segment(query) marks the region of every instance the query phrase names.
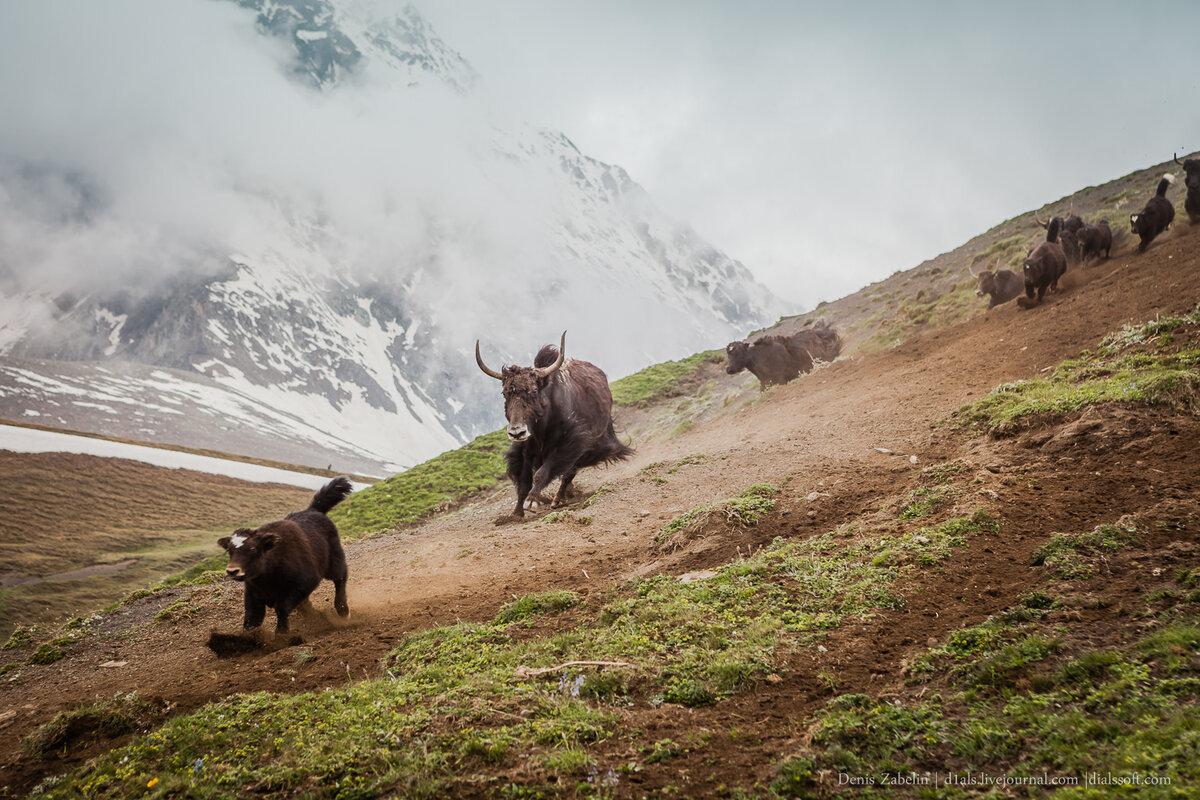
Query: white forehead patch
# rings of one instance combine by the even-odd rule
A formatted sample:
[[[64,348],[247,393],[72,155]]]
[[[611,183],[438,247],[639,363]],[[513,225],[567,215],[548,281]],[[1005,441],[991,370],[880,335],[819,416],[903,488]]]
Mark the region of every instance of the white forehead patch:
[[[244,544],[248,537],[240,534],[235,534],[231,539],[231,543],[234,548],[240,548]]]

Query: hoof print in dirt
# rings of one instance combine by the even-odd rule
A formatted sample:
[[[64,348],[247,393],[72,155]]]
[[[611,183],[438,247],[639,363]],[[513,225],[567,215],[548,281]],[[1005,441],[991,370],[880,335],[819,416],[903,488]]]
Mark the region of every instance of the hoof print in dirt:
[[[220,658],[228,658],[255,652],[262,653],[274,652],[287,647],[296,646],[304,643],[304,638],[296,634],[280,634],[272,637],[260,631],[228,633],[211,631],[207,646]]]

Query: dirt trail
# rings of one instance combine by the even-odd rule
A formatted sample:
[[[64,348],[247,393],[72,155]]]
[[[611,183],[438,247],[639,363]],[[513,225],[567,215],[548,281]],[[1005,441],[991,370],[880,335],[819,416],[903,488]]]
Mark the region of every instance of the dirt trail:
[[[1027,379],[1095,344],[1104,333],[1165,313],[1191,310],[1200,298],[1200,231],[1185,231],[1157,243],[1143,256],[1123,255],[1090,269],[1087,284],[1051,298],[1040,308],[1020,311],[1012,302],[959,324],[878,354],[841,361],[791,384],[773,389],[746,407],[674,437],[634,443],[639,453],[628,462],[582,473],[576,483],[589,493],[605,487],[589,508],[575,512],[593,521],[496,525],[493,520],[510,510],[509,488],[414,530],[349,545],[351,623],[308,634],[303,650],[316,658],[300,663],[293,648],[266,655],[219,660],[203,645],[209,629],[235,630],[241,618],[240,586],[184,588],[129,604],[103,622],[102,630],[128,634],[87,638],[56,664],[22,667],[19,683],[0,683],[0,784],[28,785],[37,768],[19,764],[19,738],[60,709],[135,690],[185,710],[234,692],[307,690],[378,675],[380,659],[404,633],[440,623],[491,618],[502,603],[529,592],[565,587],[587,595],[628,577],[663,572],[677,573],[727,560],[760,544],[766,537],[828,530],[909,484],[922,467],[955,455],[965,445],[936,424],[959,406],[1004,382]],[[677,514],[760,483],[787,479],[786,497],[801,498],[818,488],[830,497],[813,504],[814,516],[796,513],[768,531],[743,533],[706,551],[659,555],[651,547],[656,532]],[[1082,518],[1081,508],[1105,509],[1120,499],[1122,480],[1105,478],[1093,491],[1047,489],[1051,519]],[[953,616],[917,632],[900,632],[886,648],[858,663],[853,649],[842,651],[844,665],[857,664],[863,679],[899,658],[905,642],[925,645],[925,638],[956,624]],[[984,574],[1019,556],[1026,542],[998,542],[977,568]],[[701,453],[705,457],[655,481],[640,473],[653,462],[673,463]],[[799,670],[777,691],[812,700],[818,693]],[[182,600],[187,614],[177,623],[153,623],[162,608]],[[326,585],[313,599],[319,609],[330,609],[332,590]],[[52,767],[61,772],[83,757],[78,753]],[[857,630],[851,625],[836,635],[850,644]],[[104,662],[126,662],[124,666],[99,668]],[[697,716],[727,713],[708,709]],[[990,456],[976,444],[980,460]]]

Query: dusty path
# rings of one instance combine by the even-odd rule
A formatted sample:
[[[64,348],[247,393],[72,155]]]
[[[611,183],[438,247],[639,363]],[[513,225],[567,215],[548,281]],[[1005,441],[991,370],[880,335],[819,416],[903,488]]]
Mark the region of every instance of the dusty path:
[[[983,313],[969,321],[878,354],[841,361],[790,385],[775,388],[748,406],[674,437],[635,443],[639,454],[627,463],[583,473],[577,483],[590,493],[603,484],[607,491],[575,516],[592,516],[592,524],[531,522],[497,526],[492,521],[509,510],[511,494],[507,487],[477,503],[414,530],[349,545],[352,621],[347,627],[308,632],[303,651],[314,657],[300,662],[295,647],[268,655],[219,660],[203,645],[210,628],[234,629],[240,620],[240,595],[234,586],[182,589],[129,604],[104,622],[101,629],[121,635],[91,637],[54,665],[22,668],[19,683],[0,683],[0,784],[28,782],[33,768],[19,764],[19,737],[63,708],[134,690],[188,709],[231,693],[255,690],[289,691],[319,688],[378,674],[380,658],[404,633],[439,623],[490,618],[502,603],[532,591],[567,588],[586,594],[633,575],[683,571],[723,561],[758,544],[767,533],[748,533],[701,553],[657,554],[651,546],[655,533],[677,514],[758,483],[790,480],[784,496],[798,499],[819,488],[831,498],[813,505],[817,515],[790,517],[782,529],[796,534],[829,529],[892,494],[924,465],[947,458],[956,445],[937,423],[962,404],[1001,383],[1029,378],[1095,344],[1104,333],[1165,313],[1188,311],[1200,300],[1200,231],[1186,231],[1154,244],[1144,256],[1123,255],[1086,272],[1091,281],[1026,312],[1011,304]],[[701,453],[705,458],[654,481],[639,473],[653,462],[672,464]],[[177,623],[152,623],[159,610],[182,599],[187,611]],[[331,605],[327,586],[314,599],[319,609]],[[57,772],[70,767],[78,755],[54,766]],[[125,662],[124,666],[99,668],[105,662]]]

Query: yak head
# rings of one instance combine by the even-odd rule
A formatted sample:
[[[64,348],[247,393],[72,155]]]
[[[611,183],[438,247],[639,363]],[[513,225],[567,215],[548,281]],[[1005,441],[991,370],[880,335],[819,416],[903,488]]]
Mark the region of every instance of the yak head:
[[[749,366],[750,358],[750,344],[744,341],[737,341],[729,343],[725,349],[728,361],[726,371],[729,374],[735,374],[745,369]]]
[[[218,545],[228,551],[230,558],[226,571],[227,576],[240,582],[255,579],[266,570],[268,554],[279,542],[278,534],[268,530],[254,530],[243,528],[235,531],[232,535],[218,540]]]
[[[979,285],[975,293],[980,297],[994,294],[998,291],[995,274],[990,271],[984,271],[979,274]]]
[[[530,438],[533,425],[548,412],[550,398],[546,390],[550,377],[562,367],[565,359],[565,334],[564,330],[554,362],[546,365],[537,362],[549,360],[542,355],[552,353],[554,349],[551,345],[542,349],[533,367],[505,366],[498,372],[488,367],[482,360],[479,341],[476,342],[476,358],[479,368],[486,374],[501,381],[507,421],[507,435],[513,442],[523,442]]]
[[[1043,278],[1051,268],[1049,261],[1049,246],[1043,243],[1034,249],[1028,257],[1023,261],[1023,276],[1026,284],[1037,285],[1042,282]]]

